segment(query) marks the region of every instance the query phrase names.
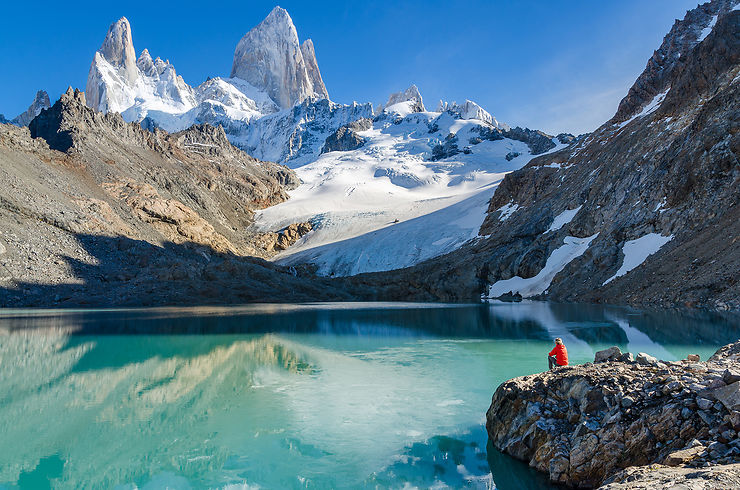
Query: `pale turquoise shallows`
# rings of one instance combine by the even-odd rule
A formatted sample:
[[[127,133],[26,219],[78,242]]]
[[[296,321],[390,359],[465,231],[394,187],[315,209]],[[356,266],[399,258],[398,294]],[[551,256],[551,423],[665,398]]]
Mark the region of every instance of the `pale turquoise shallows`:
[[[740,327],[735,319],[633,311],[624,309],[538,303],[474,305],[355,304],[269,305],[223,308],[81,311],[0,310],[0,488],[401,488],[458,487],[514,489],[547,487],[546,481],[522,464],[487,447],[484,419],[493,391],[504,379],[545,370],[553,337],[562,337],[575,364],[591,361],[596,350],[615,344],[634,353],[643,351],[664,359],[677,359],[694,352],[705,358],[719,346],[740,338]]]

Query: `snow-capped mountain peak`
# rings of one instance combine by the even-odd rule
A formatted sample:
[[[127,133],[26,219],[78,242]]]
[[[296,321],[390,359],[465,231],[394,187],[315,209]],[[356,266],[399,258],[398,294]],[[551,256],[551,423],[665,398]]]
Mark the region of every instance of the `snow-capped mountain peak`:
[[[395,112],[404,115],[415,112],[425,112],[425,110],[422,97],[416,85],[412,84],[409,88],[404,91],[391,94],[388,99],[387,103],[379,108],[379,112],[385,111],[388,112]]]
[[[476,103],[470,100],[466,100],[464,104],[458,104],[455,102],[449,103],[444,101],[440,101],[438,107],[437,112],[448,112],[455,115],[461,119],[466,120],[480,120],[490,124],[499,129],[508,130],[509,126],[503,123],[499,123],[492,115]]]
[[[238,43],[234,55],[231,77],[245,80],[254,86],[265,91],[281,108],[289,108],[309,97],[328,98],[328,93],[321,77],[316,60],[312,42],[307,41],[300,45],[296,29],[288,12],[280,7],[275,7],[263,21],[248,32]]]
[[[189,110],[197,104],[193,89],[176,72],[172,64],[157,57],[153,60],[148,50],[143,50],[137,60],[131,33],[131,28],[127,19],[123,17],[110,26],[101,48],[96,52],[89,71],[86,89],[87,102],[90,107],[103,112],[113,111],[122,113],[127,120],[142,120],[152,110],[170,112],[180,112]]]

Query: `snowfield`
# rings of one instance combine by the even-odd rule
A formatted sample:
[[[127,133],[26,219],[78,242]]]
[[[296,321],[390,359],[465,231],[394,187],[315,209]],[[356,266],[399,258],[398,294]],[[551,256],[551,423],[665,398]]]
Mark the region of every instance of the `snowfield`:
[[[261,230],[278,230],[294,222],[311,221],[315,229],[273,260],[286,265],[308,262],[317,265],[319,275],[343,276],[402,268],[451,251],[477,236],[493,192],[506,173],[522,167],[533,157],[526,143],[505,138],[468,145],[470,139],[480,135],[480,129],[493,127],[487,121],[459,118],[448,112],[426,112],[408,113],[402,102],[385,110],[402,109],[401,113],[388,112],[389,117],[376,120],[371,129],[357,133],[368,141],[358,150],[324,153],[312,162],[295,169],[304,184],[290,193],[288,201],[257,213],[256,226]],[[467,151],[436,161],[431,161],[432,149],[443,142],[449,133],[456,134],[459,148],[469,147]],[[521,155],[507,160],[512,151]]]

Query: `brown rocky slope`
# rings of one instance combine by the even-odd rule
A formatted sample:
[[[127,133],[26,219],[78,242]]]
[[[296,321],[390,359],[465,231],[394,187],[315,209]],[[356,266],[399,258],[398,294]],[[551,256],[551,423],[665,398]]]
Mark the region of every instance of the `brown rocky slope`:
[[[144,130],[137,124],[125,123],[119,114],[102,114],[86,107],[83,92],[69,90],[49,109],[37,116],[26,129],[0,123],[0,237],[0,305],[11,306],[128,305],[329,299],[346,299],[349,295],[333,288],[326,280],[299,277],[296,272],[261,260],[272,253],[260,244],[263,238],[250,231],[254,211],[286,200],[287,191],[300,184],[294,172],[281,165],[258,161],[229,144],[222,129],[201,125],[176,134]],[[298,229],[274,235],[282,241],[295,240]]]
[[[507,175],[494,193],[478,239],[454,252],[404,270],[362,275],[351,280],[381,298],[454,301],[475,300],[488,293],[490,285],[515,277],[532,278],[542,271],[552,253],[565,243],[566,237],[594,237],[587,249],[556,274],[541,297],[559,301],[596,302],[659,306],[684,306],[740,311],[740,207],[740,10],[732,10],[738,0],[714,0],[689,12],[683,21],[677,22],[611,121],[562,150],[535,158],[525,168]],[[650,234],[674,237],[637,268],[607,283],[623,265],[625,243]],[[577,210],[571,220],[558,229],[550,230],[557,216],[568,210]],[[716,24],[704,40],[699,36],[716,15]],[[507,218],[504,208],[518,206]]]

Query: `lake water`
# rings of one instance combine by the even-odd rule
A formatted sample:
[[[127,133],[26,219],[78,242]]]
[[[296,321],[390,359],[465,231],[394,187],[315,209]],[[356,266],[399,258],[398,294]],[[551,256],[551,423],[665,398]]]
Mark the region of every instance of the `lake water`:
[[[563,337],[573,363],[591,362],[595,351],[615,344],[634,353],[643,351],[664,359],[678,359],[697,352],[704,359],[722,345],[740,339],[740,325],[735,319],[645,312],[615,308],[535,303],[475,305],[358,304],[258,305],[245,307],[88,311],[0,310],[0,488],[233,488],[403,488],[456,487],[512,489],[547,488],[547,481],[523,464],[486,446],[485,414],[496,386],[509,378],[545,370],[553,337]]]

